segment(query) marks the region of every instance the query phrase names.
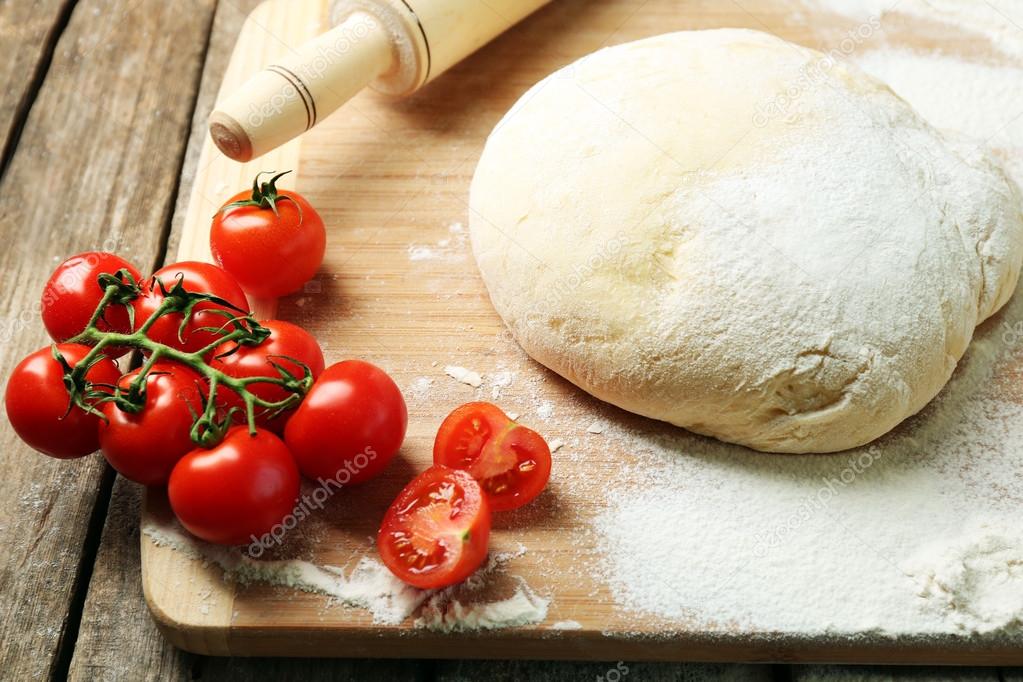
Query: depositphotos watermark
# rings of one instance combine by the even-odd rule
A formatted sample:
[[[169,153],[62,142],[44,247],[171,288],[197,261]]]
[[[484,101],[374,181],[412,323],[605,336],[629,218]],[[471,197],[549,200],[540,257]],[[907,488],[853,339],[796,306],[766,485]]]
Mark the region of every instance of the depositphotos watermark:
[[[115,253],[121,245],[122,239],[119,235],[110,237],[101,244],[97,250],[85,252],[83,257],[74,265],[64,270],[56,282],[45,287],[41,298],[28,307],[8,317],[0,319],[0,343],[9,342],[19,333],[31,325],[37,324],[42,313],[58,301],[63,294],[80,288],[86,276],[94,272],[99,262],[100,253]]]
[[[311,493],[303,494],[292,511],[260,537],[252,535],[250,544],[245,551],[251,558],[260,558],[267,550],[282,544],[284,537],[302,521],[311,516],[313,510],[321,510],[328,499],[350,482],[355,475],[364,470],[377,458],[378,454],[371,446],[367,446],[364,450],[353,457],[337,473],[332,479],[317,478],[318,485]]]
[[[624,662],[620,661],[602,675],[596,675],[596,682],[621,682],[630,672],[628,667]]]
[[[871,38],[881,27],[881,19],[877,16],[871,16],[867,21],[848,31],[837,47],[833,47],[818,58],[800,67],[798,76],[788,83],[785,89],[768,102],[757,105],[753,118],[754,127],[761,128],[765,126],[772,120],[786,116],[790,108],[804,93],[825,82],[831,69],[842,60],[853,54],[863,43]]]
[[[813,493],[806,496],[789,516],[773,527],[759,534],[755,539],[754,557],[762,558],[771,550],[781,545],[787,537],[791,535],[817,513],[827,509],[833,499],[854,482],[877,462],[882,459],[884,453],[879,445],[873,444],[868,448],[849,458],[845,466],[837,475],[825,476],[821,479],[822,485]]]

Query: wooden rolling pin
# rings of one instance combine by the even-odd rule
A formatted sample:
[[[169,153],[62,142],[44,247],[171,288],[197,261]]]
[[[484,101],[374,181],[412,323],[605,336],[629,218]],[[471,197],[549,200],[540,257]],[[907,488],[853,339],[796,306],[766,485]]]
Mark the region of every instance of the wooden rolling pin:
[[[289,57],[267,67],[219,105],[209,119],[210,134],[219,149],[228,157],[243,162],[256,158],[305,132],[367,86],[399,97],[413,92],[550,0],[339,0],[333,5],[331,30],[301,46]]]

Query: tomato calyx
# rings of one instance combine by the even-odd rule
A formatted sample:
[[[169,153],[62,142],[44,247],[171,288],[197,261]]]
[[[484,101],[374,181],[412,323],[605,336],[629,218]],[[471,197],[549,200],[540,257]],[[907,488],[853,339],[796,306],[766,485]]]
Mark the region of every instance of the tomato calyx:
[[[183,341],[197,306],[203,303],[211,303],[220,307],[210,309],[206,312],[224,317],[225,321],[220,327],[204,326],[196,329],[223,335],[229,327],[235,330],[243,330],[249,333],[238,338],[239,343],[243,341],[257,345],[269,337],[270,331],[258,323],[249,313],[227,300],[213,294],[189,291],[184,288],[184,277],[179,273],[173,285],[169,290],[160,277],[154,277],[153,282],[158,288],[162,297],[160,315],[153,315],[151,319],[154,323],[156,318],[169,314],[179,313],[182,317],[177,332],[178,341]],[[239,315],[234,315],[229,311],[237,311]]]
[[[253,181],[252,193],[250,198],[230,203],[221,208],[218,214],[242,207],[253,207],[263,209],[269,208],[275,215],[279,217],[277,205],[279,201],[292,201],[298,210],[299,216],[299,225],[302,221],[302,210],[301,205],[289,196],[280,194],[275,183],[282,177],[293,171],[289,170],[275,175],[268,181],[261,183],[259,181],[260,176],[265,174],[272,175],[276,171],[263,171],[257,174]]]
[[[86,413],[97,417],[104,418],[102,413],[95,405],[108,398],[110,394],[100,388],[106,388],[112,391],[115,387],[102,384],[95,384],[87,379],[87,375],[94,366],[106,358],[103,354],[91,353],[73,368],[60,351],[56,343],[51,348],[51,355],[63,370],[63,384],[68,393],[69,399],[67,409],[62,419],[67,417],[76,406]]]
[[[73,368],[54,346],[53,354],[63,373],[63,382],[69,396],[68,413],[77,406],[87,413],[107,420],[99,408],[103,403],[112,402],[125,412],[136,414],[144,409],[147,380],[157,362],[170,361],[189,367],[204,379],[203,386],[197,387],[203,400],[203,411],[195,415],[190,437],[196,445],[207,448],[215,447],[223,440],[237,412],[244,412],[250,432],[256,433],[256,411],[274,416],[295,407],[312,387],[314,379],[311,369],[299,360],[283,357],[292,363],[292,370],[275,361],[271,362],[277,375],[233,377],[213,366],[207,356],[223,343],[230,342],[248,346],[258,346],[270,338],[271,330],[257,322],[250,313],[214,294],[187,290],[180,274],[169,287],[160,277],[154,277],[148,285],[139,285],[127,270],[112,274],[102,274],[97,278],[105,293],[88,324],[71,342],[90,346],[90,353]],[[177,313],[182,319],[177,331],[180,340],[197,310],[197,306],[206,303],[218,306],[202,308],[202,313],[222,315],[224,325],[197,327],[216,336],[206,347],[190,352],[154,340],[148,334],[157,320]],[[104,351],[112,346],[141,350],[148,358],[128,387],[92,385],[86,377],[90,369],[105,357]],[[159,303],[138,327],[132,317],[131,333],[102,330],[99,325],[108,307],[121,304],[132,310],[131,302],[148,291],[159,294]],[[248,387],[256,383],[277,385],[286,393],[280,400],[265,400]],[[240,405],[224,412],[217,400],[218,389],[229,390],[238,396]]]

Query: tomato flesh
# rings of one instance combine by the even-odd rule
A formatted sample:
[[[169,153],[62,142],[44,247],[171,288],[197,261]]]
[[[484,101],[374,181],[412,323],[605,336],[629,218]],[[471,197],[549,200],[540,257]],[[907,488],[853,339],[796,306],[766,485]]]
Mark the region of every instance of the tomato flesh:
[[[26,357],[11,373],[5,393],[5,403],[7,415],[15,431],[22,440],[41,453],[60,459],[83,457],[99,449],[97,428],[101,419],[76,407],[68,410],[70,399],[63,382],[63,368],[53,357],[51,347],[47,346]],[[89,382],[111,386],[117,382],[121,372],[111,359],[104,357],[85,374]],[[71,367],[75,367],[91,350],[88,346],[62,343],[56,347]]]
[[[538,433],[509,419],[500,409],[490,403],[474,402],[459,407],[446,418],[439,429],[434,446],[434,463],[465,469],[474,476],[487,496],[493,511],[507,511],[521,507],[537,497],[545,487],[549,479],[552,461],[549,446]]]
[[[468,472],[436,465],[418,476],[401,491],[386,513],[378,535],[378,548],[384,563],[397,577],[414,586],[423,589],[443,588],[463,581],[481,566],[487,555],[490,530],[490,515],[489,504],[479,485]]]
[[[445,419],[440,428],[434,444],[434,461],[455,468],[467,469],[478,458],[486,443],[495,435],[512,423],[509,417],[497,406],[486,402],[470,402],[457,408]]]

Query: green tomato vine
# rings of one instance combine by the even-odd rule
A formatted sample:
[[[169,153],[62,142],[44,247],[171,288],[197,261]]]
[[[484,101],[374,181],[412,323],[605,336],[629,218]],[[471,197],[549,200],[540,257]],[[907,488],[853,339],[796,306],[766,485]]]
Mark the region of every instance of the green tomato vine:
[[[199,390],[203,398],[203,411],[196,416],[189,436],[196,445],[210,449],[221,441],[232,424],[236,407],[224,415],[217,405],[217,392],[222,388],[230,389],[241,399],[249,432],[255,434],[257,412],[273,417],[297,405],[312,386],[313,378],[309,367],[294,358],[279,356],[303,368],[302,376],[296,375],[274,360],[270,361],[278,372],[278,376],[233,377],[212,366],[206,359],[213,350],[225,342],[234,342],[238,346],[257,346],[266,341],[271,332],[248,313],[211,294],[186,291],[180,277],[169,290],[160,279],[154,280],[163,297],[160,305],[140,327],[131,333],[99,330],[98,324],[110,305],[125,305],[133,330],[135,326],[132,303],[141,293],[141,288],[128,271],[122,270],[115,274],[101,274],[98,280],[104,295],[84,330],[66,342],[92,346],[90,351],[73,369],[54,346],[53,354],[64,370],[64,383],[70,397],[69,410],[75,406],[88,413],[106,418],[96,405],[110,400],[122,411],[137,413],[144,409],[147,380],[158,362],[166,360],[191,368],[208,382],[207,391]],[[180,339],[199,304],[209,302],[222,307],[204,311],[224,316],[224,324],[219,327],[202,327],[196,329],[217,334],[218,338],[205,347],[193,352],[187,352],[150,339],[147,333],[160,317],[178,313],[183,317],[177,332]],[[87,378],[88,371],[105,357],[104,350],[109,347],[126,347],[141,351],[146,358],[137,375],[126,388],[91,384]],[[280,401],[268,401],[259,397],[248,388],[254,384],[272,384],[282,388],[290,394]]]

